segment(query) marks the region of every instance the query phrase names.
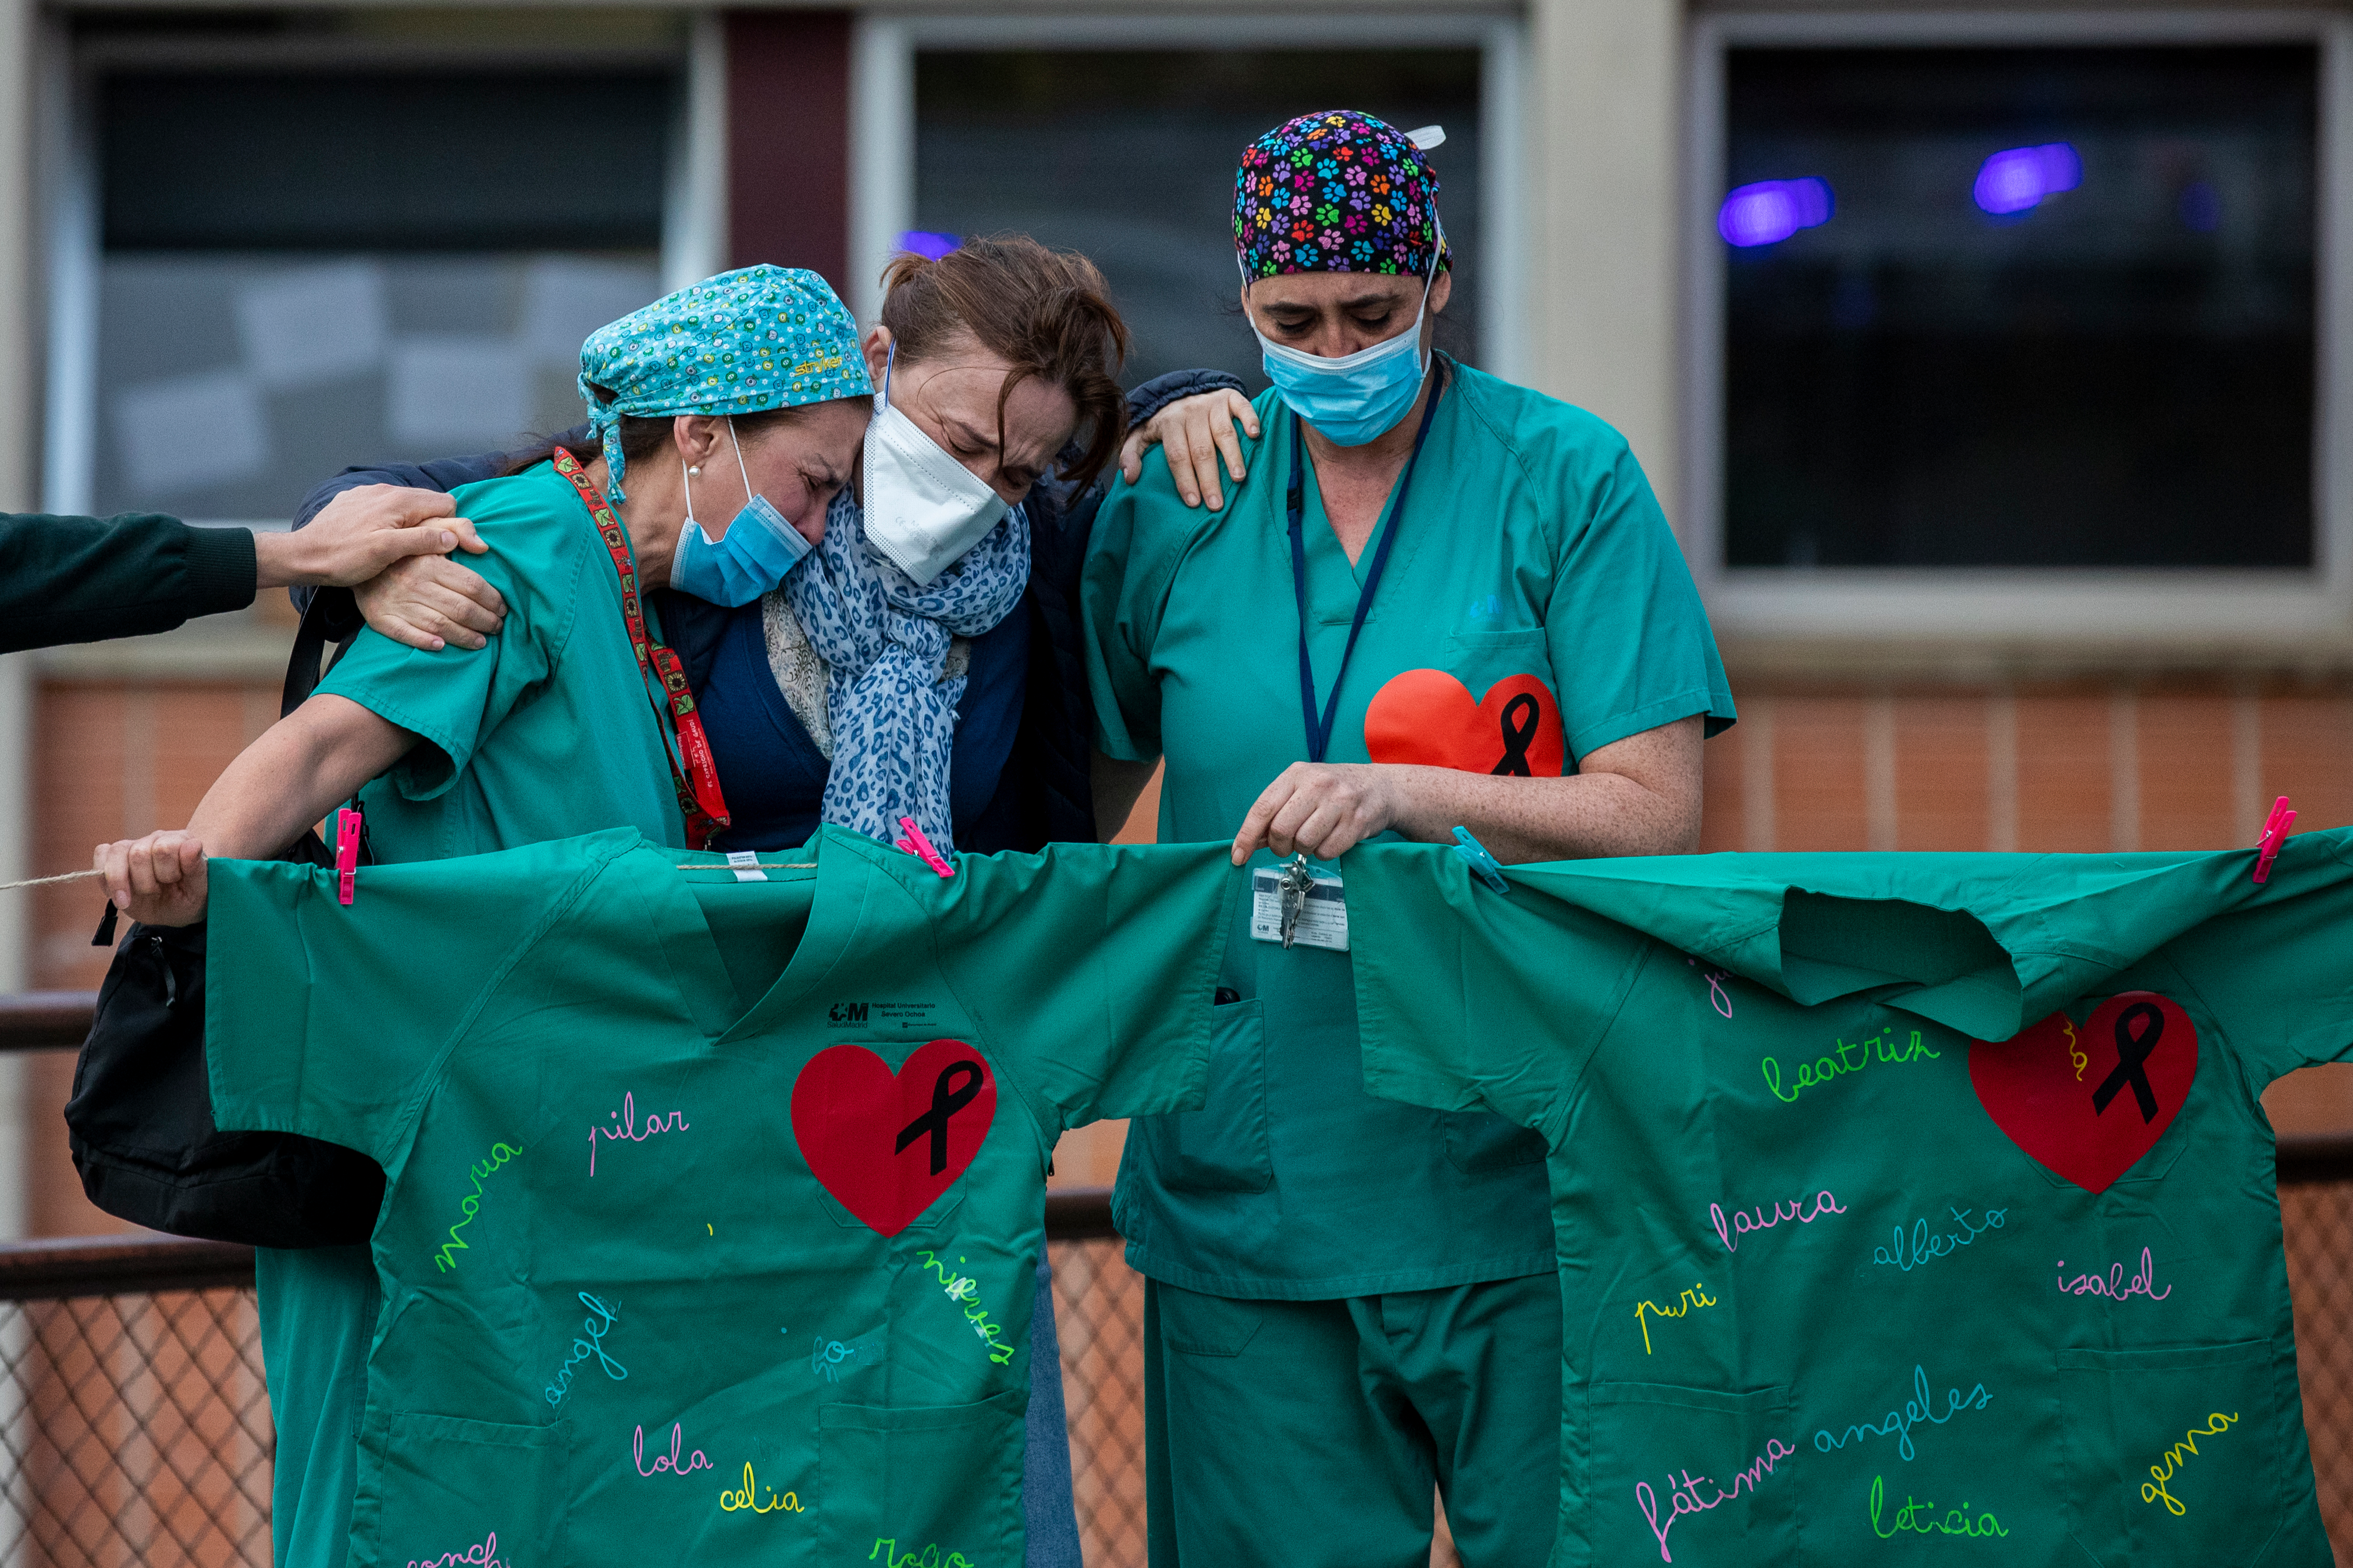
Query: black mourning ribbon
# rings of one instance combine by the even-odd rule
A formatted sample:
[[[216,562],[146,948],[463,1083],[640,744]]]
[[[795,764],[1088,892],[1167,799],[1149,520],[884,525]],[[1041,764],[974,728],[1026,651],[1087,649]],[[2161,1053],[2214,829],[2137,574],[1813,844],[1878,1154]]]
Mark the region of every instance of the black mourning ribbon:
[[[2114,1029],[2118,1064],[2092,1094],[2095,1114],[2103,1113],[2116,1094],[2129,1084],[2145,1123],[2153,1122],[2159,1108],[2143,1066],[2162,1038],[2166,1021],[2160,1008],[2145,1001],[2129,1006],[2117,1019]],[[2135,1022],[2145,1022],[2146,1027],[2138,1036],[2132,1033]]]
[[[1502,760],[1491,770],[1491,775],[1534,776],[1526,753],[1538,731],[1539,705],[1533,694],[1524,692],[1515,695],[1508,701],[1501,716],[1500,727],[1504,751]]]
[[[920,1136],[929,1132],[930,1173],[935,1176],[944,1172],[947,1161],[947,1131],[950,1118],[978,1096],[983,1079],[982,1068],[970,1060],[957,1060],[944,1068],[934,1081],[931,1108],[898,1133],[894,1152],[902,1152]]]

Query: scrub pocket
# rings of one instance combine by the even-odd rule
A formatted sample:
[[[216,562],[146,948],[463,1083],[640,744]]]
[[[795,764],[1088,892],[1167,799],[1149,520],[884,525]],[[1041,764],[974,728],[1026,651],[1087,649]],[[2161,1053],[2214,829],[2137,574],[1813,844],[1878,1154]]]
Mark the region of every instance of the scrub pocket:
[[[1541,1134],[1487,1111],[1435,1112],[1441,1126],[1447,1159],[1461,1173],[1472,1175],[1486,1174],[1544,1163],[1550,1150]]]
[[[2058,1353],[2069,1525],[2076,1542],[2098,1563],[2114,1565],[2195,1564],[2209,1568],[2255,1563],[2287,1511],[2286,1467],[2277,1435],[2282,1409],[2282,1360],[2269,1340],[2168,1350],[2125,1351],[2068,1350]]]
[[[950,1406],[885,1407],[839,1403],[824,1405],[820,1416],[822,1491],[805,1503],[816,1513],[820,1550],[815,1561],[831,1563],[921,1564],[923,1568],[1018,1568],[1022,1559],[1023,1391],[1009,1391],[976,1404]]]
[[[1272,1184],[1268,1122],[1264,1029],[1260,1000],[1224,1004],[1214,1009],[1206,1098],[1201,1110],[1156,1117],[1150,1121],[1163,1181],[1174,1190],[1261,1194]]]
[[[353,1536],[375,1543],[375,1561],[387,1564],[415,1562],[554,1563],[562,1556],[558,1426],[494,1423],[436,1415],[371,1410],[365,1417],[359,1481],[353,1505]]]
[[[1564,1551],[1556,1561],[1614,1565],[1662,1561],[1759,1565],[1799,1562],[1798,1487],[1804,1481],[1790,1390],[1785,1386],[1737,1393],[1654,1384],[1595,1384],[1585,1389],[1587,1453],[1569,1457],[1582,1480],[1570,1500],[1570,1539],[1581,1536],[1588,1550],[1579,1557]]]

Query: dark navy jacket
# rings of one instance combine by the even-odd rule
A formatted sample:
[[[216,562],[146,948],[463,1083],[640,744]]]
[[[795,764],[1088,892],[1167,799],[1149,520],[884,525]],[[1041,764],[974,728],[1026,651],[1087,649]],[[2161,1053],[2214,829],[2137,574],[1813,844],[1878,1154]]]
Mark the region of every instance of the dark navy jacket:
[[[1082,563],[1096,510],[1108,488],[1109,471],[1088,492],[1077,495],[1054,480],[1041,481],[1026,502],[1032,525],[1032,575],[1018,613],[1029,616],[1028,668],[1018,731],[991,800],[968,834],[959,823],[957,847],[976,853],[1038,849],[1050,841],[1094,842],[1097,837],[1088,775],[1094,721],[1088,689],[1079,591]],[[375,482],[446,491],[496,476],[507,466],[506,453],[490,453],[414,464],[389,463],[348,468],[311,491],[292,521],[299,529],[343,489]],[[657,588],[648,594],[698,694],[711,677],[735,613],[672,590]],[[1129,394],[1130,423],[1139,425],[1181,397],[1225,387],[1243,389],[1239,379],[1214,371],[1189,371],[1156,377]],[[348,590],[325,589],[329,635],[339,640],[356,633],[361,625]],[[575,448],[589,439],[585,426],[558,438]],[[297,607],[307,608],[310,590],[295,589]]]

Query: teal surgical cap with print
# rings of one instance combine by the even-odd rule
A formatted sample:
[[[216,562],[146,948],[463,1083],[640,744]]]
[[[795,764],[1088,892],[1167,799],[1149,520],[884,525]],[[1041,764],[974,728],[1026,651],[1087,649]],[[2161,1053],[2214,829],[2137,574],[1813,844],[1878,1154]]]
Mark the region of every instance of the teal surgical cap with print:
[[[583,345],[579,385],[607,464],[609,498],[617,504],[626,500],[619,421],[626,416],[731,416],[873,394],[852,316],[823,278],[809,270],[763,264],[721,274],[681,289],[593,332]],[[606,402],[595,388],[615,395]]]

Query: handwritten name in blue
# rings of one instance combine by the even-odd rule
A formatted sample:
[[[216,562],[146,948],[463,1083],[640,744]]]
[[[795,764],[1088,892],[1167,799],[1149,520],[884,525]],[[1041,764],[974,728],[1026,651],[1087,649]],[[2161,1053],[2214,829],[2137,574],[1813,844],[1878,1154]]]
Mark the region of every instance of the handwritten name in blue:
[[[1989,1231],[2003,1227],[2007,1209],[1986,1210],[1982,1226],[1968,1217],[1975,1211],[1948,1206],[1948,1211],[1961,1229],[1931,1234],[1926,1217],[1917,1220],[1908,1239],[1902,1225],[1893,1228],[1892,1245],[1874,1248],[1873,1264],[1893,1265],[1906,1273],[1932,1259],[1945,1257],[1971,1243]]]
[[[544,1393],[552,1406],[559,1406],[569,1389],[574,1376],[572,1368],[592,1358],[598,1362],[609,1378],[617,1381],[626,1379],[628,1373],[604,1349],[601,1342],[617,1317],[617,1310],[585,1290],[578,1293],[578,1300],[590,1309],[590,1316],[583,1320],[586,1337],[574,1340],[569,1357]]]
[[[1911,1429],[1922,1421],[1941,1426],[1963,1410],[1984,1410],[1991,1399],[1981,1382],[1967,1395],[1948,1389],[1947,1412],[1936,1415],[1925,1368],[1916,1364],[1913,1396],[1899,1411],[1891,1411],[1883,1422],[1851,1424],[1843,1436],[1834,1436],[1826,1428],[1816,1432],[1812,1443],[1823,1454],[1843,1448],[1851,1439],[1866,1435],[1898,1436],[1901,1457],[1907,1462],[1915,1457]]]

